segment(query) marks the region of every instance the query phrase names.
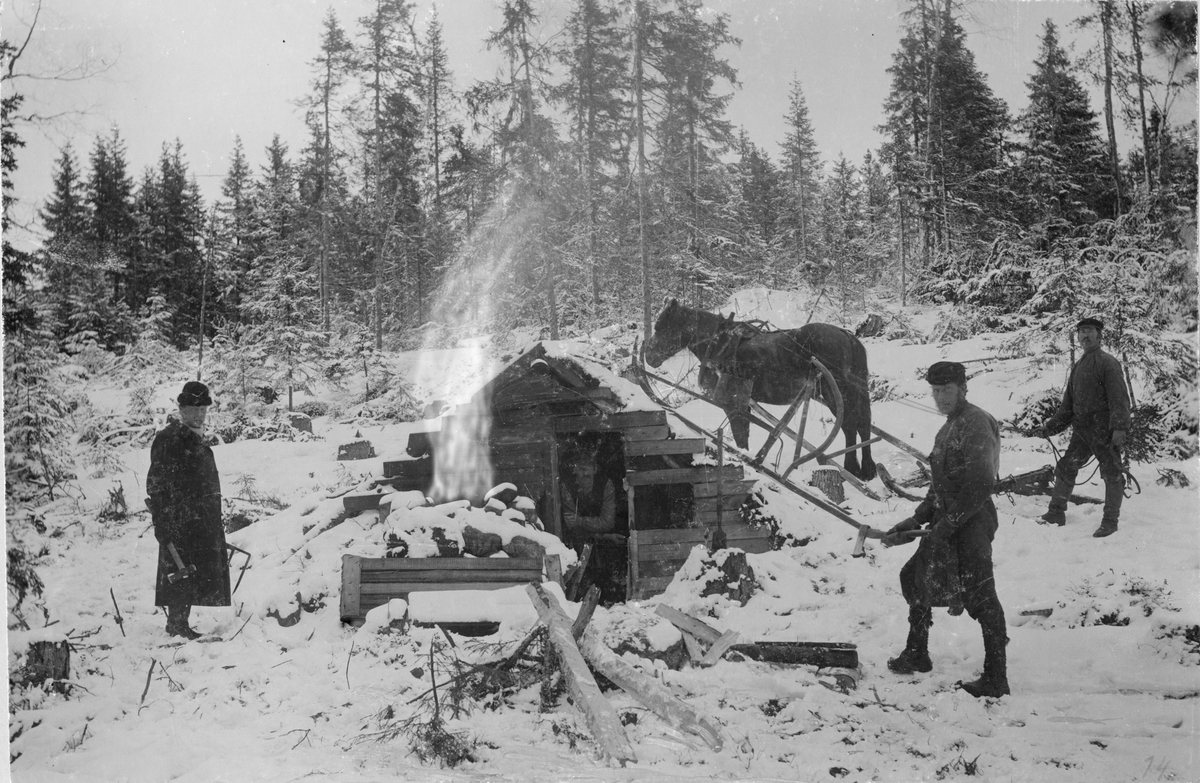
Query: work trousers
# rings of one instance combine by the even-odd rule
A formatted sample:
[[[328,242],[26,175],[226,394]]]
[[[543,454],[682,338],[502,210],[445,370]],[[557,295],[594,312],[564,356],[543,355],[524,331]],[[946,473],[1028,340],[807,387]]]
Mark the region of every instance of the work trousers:
[[[1106,487],[1102,521],[1116,523],[1119,518],[1125,487],[1123,466],[1117,450],[1111,443],[1111,433],[1106,423],[1085,422],[1076,422],[1067,449],[1057,463],[1055,469],[1056,482],[1049,505],[1049,512],[1064,512],[1082,466],[1093,456],[1098,460],[1100,475]]]

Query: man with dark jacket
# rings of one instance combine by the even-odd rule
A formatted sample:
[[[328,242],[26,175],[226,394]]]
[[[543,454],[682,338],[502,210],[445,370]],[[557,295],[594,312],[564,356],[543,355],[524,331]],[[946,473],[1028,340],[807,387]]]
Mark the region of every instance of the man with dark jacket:
[[[1084,353],[1072,369],[1059,409],[1036,433],[1045,437],[1058,434],[1073,425],[1073,432],[1066,451],[1055,465],[1056,481],[1047,512],[1041,517],[1044,524],[1066,525],[1065,511],[1079,471],[1092,455],[1096,457],[1105,487],[1105,497],[1101,525],[1092,535],[1101,538],[1116,532],[1125,489],[1124,472],[1119,450],[1124,445],[1131,418],[1129,396],[1120,362],[1100,348],[1103,323],[1095,318],[1084,318],[1076,326],[1076,338]]]
[[[156,539],[159,543],[155,604],[167,608],[167,634],[192,639],[201,635],[189,626],[191,606],[230,606],[231,595],[223,525],[220,481],[212,450],[201,439],[210,399],[208,387],[197,381],[187,382],[178,398],[179,418],[169,418],[167,426],[156,435],[151,447],[151,460],[147,480],[147,506],[152,515]]]
[[[998,526],[997,513],[991,496],[998,471],[1000,447],[999,429],[994,417],[966,400],[966,374],[962,363],[938,362],[929,368],[927,377],[937,409],[948,418],[937,434],[930,458],[932,482],[926,497],[911,517],[891,528],[882,540],[887,547],[912,541],[920,527],[928,526],[916,552],[900,571],[902,592],[909,606],[909,633],[905,650],[887,663],[890,670],[903,674],[932,671],[928,647],[933,607],[948,606],[952,615],[964,610],[982,626],[985,656],[982,677],[970,682],[958,682],[958,686],[973,696],[999,697],[1010,693],[1006,671],[1006,634],[1004,613],[995,588],[992,559],[992,542]]]

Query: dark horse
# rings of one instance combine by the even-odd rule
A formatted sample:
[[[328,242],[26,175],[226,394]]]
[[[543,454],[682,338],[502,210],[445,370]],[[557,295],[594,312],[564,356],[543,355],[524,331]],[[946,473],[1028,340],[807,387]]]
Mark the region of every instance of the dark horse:
[[[790,405],[814,374],[819,380],[813,397],[832,409],[832,393],[826,388],[828,383],[809,360],[815,357],[828,368],[843,398],[842,430],[848,447],[871,438],[871,420],[866,351],[861,342],[848,331],[829,324],[813,323],[794,330],[764,331],[752,325],[682,305],[672,297],[657,316],[653,334],[645,343],[645,360],[654,367],[686,347],[701,361],[701,385],[717,399],[729,418],[735,441],[743,450],[749,443],[749,401],[736,391],[728,393],[729,379],[757,402],[776,405]],[[855,450],[845,455],[845,470],[866,481],[877,475],[869,446],[862,448],[861,467]]]

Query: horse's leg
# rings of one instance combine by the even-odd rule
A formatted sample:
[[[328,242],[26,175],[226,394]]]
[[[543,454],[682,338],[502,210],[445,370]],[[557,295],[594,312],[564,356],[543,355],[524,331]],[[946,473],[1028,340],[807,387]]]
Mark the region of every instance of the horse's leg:
[[[844,435],[847,449],[853,447],[857,442],[857,434],[854,420],[854,417],[845,414],[843,422],[842,429]],[[844,460],[844,467],[846,471],[855,476],[861,478],[857,454],[858,450],[852,450],[846,453]]]
[[[870,421],[870,403],[869,394],[862,394],[864,408],[859,412],[857,428],[861,440],[865,442],[870,440],[872,436]],[[861,471],[859,478],[869,481],[875,478],[877,473],[876,464],[872,457],[870,446],[866,445],[862,450]]]

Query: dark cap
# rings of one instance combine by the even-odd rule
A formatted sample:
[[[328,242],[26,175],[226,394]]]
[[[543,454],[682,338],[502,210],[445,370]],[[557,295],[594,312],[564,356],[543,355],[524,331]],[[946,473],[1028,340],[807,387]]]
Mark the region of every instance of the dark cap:
[[[1078,322],[1075,328],[1077,329],[1088,326],[1093,327],[1099,331],[1104,330],[1104,325],[1102,321],[1093,317],[1087,317]]]
[[[204,384],[198,381],[188,381],[184,386],[182,391],[177,399],[178,404],[185,406],[191,406],[196,407],[212,405],[212,400],[210,396],[208,387]]]
[[[966,383],[966,374],[964,365],[956,362],[940,361],[929,367],[926,377],[927,382],[931,385],[941,385],[952,383],[962,385]]]

